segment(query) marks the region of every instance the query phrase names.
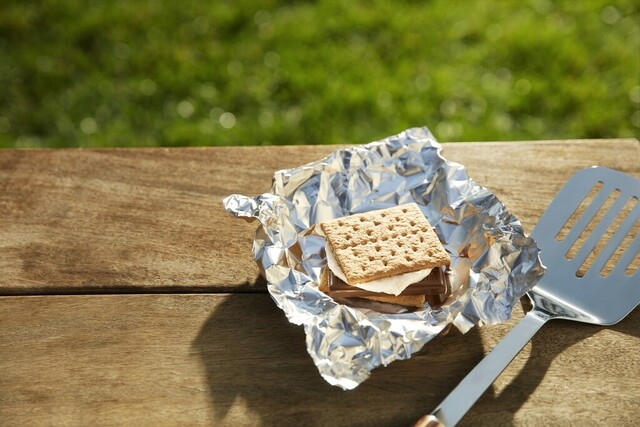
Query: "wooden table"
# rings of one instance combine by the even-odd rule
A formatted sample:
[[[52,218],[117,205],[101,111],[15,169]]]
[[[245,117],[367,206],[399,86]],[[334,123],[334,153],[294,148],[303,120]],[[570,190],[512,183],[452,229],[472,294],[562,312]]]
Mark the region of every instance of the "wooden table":
[[[437,338],[413,358],[378,369],[357,389],[348,392],[329,385],[320,377],[305,349],[303,328],[289,324],[271,300],[249,251],[257,224],[231,218],[224,211],[220,199],[232,193],[255,195],[268,191],[274,171],[322,158],[336,147],[287,147],[0,151],[0,403],[0,425],[207,425],[250,426],[261,425],[404,426],[434,407],[524,314],[519,306],[510,322]],[[640,312],[637,308],[625,321],[608,328],[558,321],[545,325],[462,421],[461,425],[635,425],[640,418]],[[551,199],[573,172],[596,163],[640,176],[640,147],[637,140],[611,140],[444,144],[444,156],[467,166],[471,177],[497,194],[530,232]]]

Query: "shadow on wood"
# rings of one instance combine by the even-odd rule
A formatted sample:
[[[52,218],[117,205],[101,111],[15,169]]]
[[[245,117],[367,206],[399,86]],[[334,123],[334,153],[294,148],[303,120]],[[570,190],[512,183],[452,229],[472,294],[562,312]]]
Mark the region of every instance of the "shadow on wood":
[[[455,334],[437,338],[409,360],[395,362],[387,367],[374,370],[370,378],[353,391],[347,391],[331,386],[322,379],[306,351],[304,329],[289,323],[267,294],[257,305],[254,298],[245,298],[241,295],[232,294],[219,305],[203,325],[193,345],[200,357],[207,376],[216,425],[287,425],[378,426],[409,425],[425,412],[434,408],[483,355],[479,333],[474,329],[465,335]]]

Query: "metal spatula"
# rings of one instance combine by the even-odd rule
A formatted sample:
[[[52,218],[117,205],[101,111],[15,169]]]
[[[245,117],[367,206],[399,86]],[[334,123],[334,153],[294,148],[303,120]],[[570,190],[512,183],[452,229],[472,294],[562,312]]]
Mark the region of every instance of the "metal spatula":
[[[437,408],[433,413],[420,419],[415,426],[455,426],[464,415],[531,338],[550,319],[565,319],[601,325],[611,325],[620,321],[640,303],[640,276],[637,265],[640,260],[640,180],[630,176],[607,168],[593,167],[578,172],[568,181],[546,210],[532,234],[541,249],[541,259],[548,269],[544,276],[528,295],[534,307],[509,333],[462,381]],[[620,255],[615,263],[612,258],[615,252]]]

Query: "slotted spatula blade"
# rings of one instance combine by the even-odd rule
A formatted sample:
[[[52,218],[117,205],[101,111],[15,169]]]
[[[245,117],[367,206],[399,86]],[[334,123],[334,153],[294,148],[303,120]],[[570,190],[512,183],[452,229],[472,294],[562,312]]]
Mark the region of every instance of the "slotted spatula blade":
[[[577,172],[567,183],[550,204],[532,233],[541,250],[541,260],[547,267],[546,273],[530,294],[530,298],[540,300],[539,296],[569,310],[557,313],[548,308],[555,318],[564,318],[602,325],[611,325],[621,320],[638,305],[640,298],[640,286],[637,273],[638,266],[631,263],[638,258],[640,239],[639,226],[640,210],[640,180],[626,174],[602,167],[593,167]],[[611,258],[617,250],[621,254],[614,266]]]
[[[541,259],[548,271],[528,295],[534,307],[509,333],[461,382],[438,407],[433,413],[418,420],[416,426],[455,426],[464,415],[538,330],[549,320],[559,318],[609,326],[620,321],[640,303],[639,267],[640,257],[640,179],[604,167],[592,167],[580,171],[570,178],[551,203],[541,218],[532,234],[541,249]]]

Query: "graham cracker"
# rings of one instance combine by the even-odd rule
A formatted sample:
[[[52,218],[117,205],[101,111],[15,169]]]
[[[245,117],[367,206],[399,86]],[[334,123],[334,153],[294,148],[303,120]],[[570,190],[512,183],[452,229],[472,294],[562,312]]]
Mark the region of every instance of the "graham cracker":
[[[422,308],[424,304],[425,300],[425,295],[401,295],[397,296],[391,295],[379,296],[364,296],[359,298],[364,298],[380,302],[396,304],[402,306],[409,307]]]
[[[401,206],[354,215],[321,223],[322,229],[339,265],[346,276],[348,284],[352,285],[423,269],[437,267],[450,264],[450,258],[427,220],[415,202]]]

